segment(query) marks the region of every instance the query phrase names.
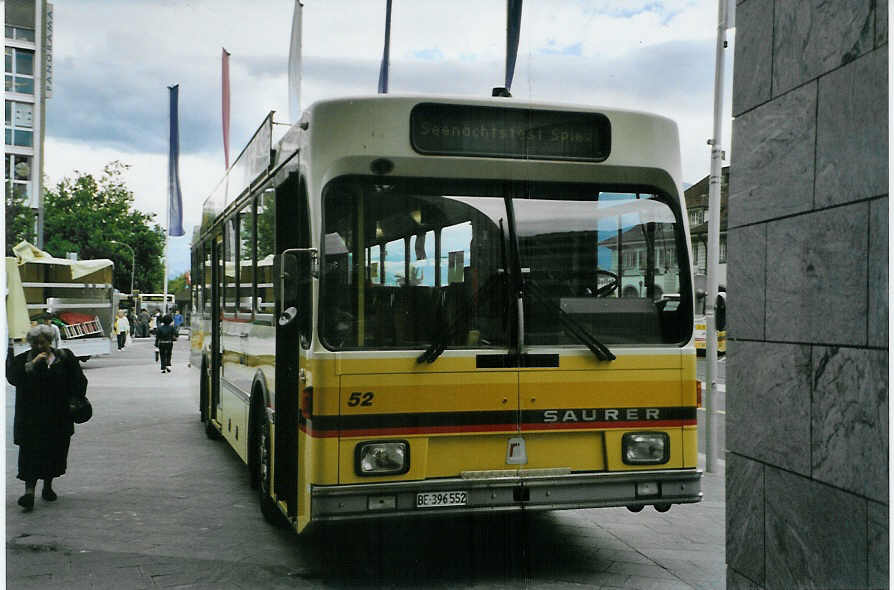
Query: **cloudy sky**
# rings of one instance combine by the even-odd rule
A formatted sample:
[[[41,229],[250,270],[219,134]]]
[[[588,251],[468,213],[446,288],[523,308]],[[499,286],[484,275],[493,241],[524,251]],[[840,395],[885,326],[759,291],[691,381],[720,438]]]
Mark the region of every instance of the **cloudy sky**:
[[[54,94],[48,102],[45,172],[52,184],[76,170],[97,173],[112,159],[131,165],[126,181],[135,193],[137,209],[164,216],[166,200],[168,113],[168,85],[180,84],[181,176],[187,237],[171,239],[169,276],[187,271],[190,229],[200,221],[201,204],[224,172],[220,99],[220,47],[231,51],[231,159],[236,156],[267,113],[274,109],[276,122],[289,122],[287,69],[294,0],[55,0]],[[683,181],[693,183],[708,174],[710,153],[706,141],[711,131],[717,0],[527,0],[524,4],[518,58],[512,90],[513,97],[645,110],[671,116],[681,128]],[[492,87],[502,85],[505,44],[505,0],[393,0],[390,91],[488,96]],[[375,93],[383,44],[385,0],[304,0],[302,106],[335,95]],[[733,56],[731,31],[726,89],[729,96]],[[729,145],[730,124],[726,124],[722,143]]]

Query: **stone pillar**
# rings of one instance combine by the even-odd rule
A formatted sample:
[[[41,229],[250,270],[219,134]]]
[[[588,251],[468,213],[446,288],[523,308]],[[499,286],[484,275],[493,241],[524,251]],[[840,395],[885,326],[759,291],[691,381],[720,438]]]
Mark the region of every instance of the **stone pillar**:
[[[888,588],[888,81],[887,0],[743,0],[737,5],[729,207],[726,514],[728,588]]]

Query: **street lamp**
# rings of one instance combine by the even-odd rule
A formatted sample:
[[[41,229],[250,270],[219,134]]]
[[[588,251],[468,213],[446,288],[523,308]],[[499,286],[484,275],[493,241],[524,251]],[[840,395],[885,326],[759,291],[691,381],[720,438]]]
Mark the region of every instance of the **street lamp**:
[[[135,260],[135,254],[133,248],[127,244],[114,240],[110,240],[110,242],[116,244],[121,245],[127,247],[131,251],[132,257],[132,262],[131,283],[130,294],[133,295],[134,282]]]

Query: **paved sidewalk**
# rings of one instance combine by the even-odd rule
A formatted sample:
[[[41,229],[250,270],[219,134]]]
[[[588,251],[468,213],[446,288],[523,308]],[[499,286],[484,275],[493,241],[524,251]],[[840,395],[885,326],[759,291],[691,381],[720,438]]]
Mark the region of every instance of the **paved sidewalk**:
[[[197,371],[186,368],[188,344],[183,338],[175,346],[173,373],[160,374],[149,339],[130,343],[123,352],[84,363],[95,418],[77,428],[69,458],[69,472],[54,485],[61,497],[53,504],[38,499],[33,513],[23,513],[15,503],[24,486],[15,478],[17,451],[10,438],[15,390],[7,386],[6,582],[9,589],[252,588],[382,587],[417,588],[595,588],[725,589],[723,463],[703,480],[704,502],[675,507],[663,515],[649,508],[635,515],[622,508],[539,513],[520,518],[453,519],[332,526],[303,537],[267,525],[258,512],[256,492],[248,486],[246,468],[224,443],[207,440],[198,419]]]

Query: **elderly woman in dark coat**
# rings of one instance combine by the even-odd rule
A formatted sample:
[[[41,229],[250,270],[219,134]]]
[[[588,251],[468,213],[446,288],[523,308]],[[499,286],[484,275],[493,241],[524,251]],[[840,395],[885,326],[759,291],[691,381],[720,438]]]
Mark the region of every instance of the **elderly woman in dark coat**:
[[[87,381],[76,358],[69,349],[52,349],[53,333],[49,326],[39,325],[32,328],[26,336],[32,349],[7,360],[7,380],[16,387],[16,397],[14,427],[14,443],[19,446],[18,471],[17,477],[25,482],[25,493],[17,502],[27,511],[33,510],[36,481],[43,478],[42,498],[48,502],[58,499],[52,488],[52,479],[66,473],[70,437],[74,434],[73,422],[69,414],[69,397],[86,395]]]

